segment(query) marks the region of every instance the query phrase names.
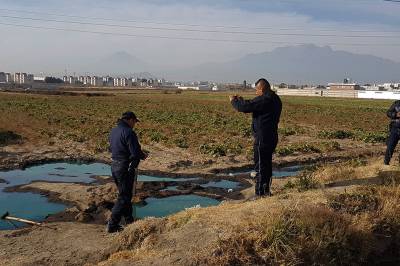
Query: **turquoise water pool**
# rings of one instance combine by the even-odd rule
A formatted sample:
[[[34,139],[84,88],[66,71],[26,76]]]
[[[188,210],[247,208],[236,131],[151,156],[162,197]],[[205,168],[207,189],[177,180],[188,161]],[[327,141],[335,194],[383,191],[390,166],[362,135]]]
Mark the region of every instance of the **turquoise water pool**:
[[[4,191],[5,188],[29,183],[40,180],[48,182],[69,182],[73,183],[77,182],[88,183],[96,181],[91,176],[102,176],[111,174],[111,170],[109,165],[98,163],[76,164],[78,163],[50,163],[48,164],[38,165],[16,170],[6,171],[0,171],[0,178],[5,180],[8,183],[0,183],[0,216],[7,212],[11,215],[36,221],[43,221],[48,215],[63,211],[67,207],[63,204],[49,202],[46,197],[38,194],[13,192],[9,193]],[[143,206],[136,206],[137,212],[140,218],[151,216],[160,217],[168,215],[193,206],[200,205],[204,207],[218,204],[219,202],[213,199],[194,195],[186,195],[182,196],[174,196],[161,199],[151,198],[146,199],[147,205]],[[195,180],[199,178],[178,178],[160,177],[144,175],[138,175],[138,181],[147,182],[174,182]],[[0,220],[0,230],[15,228],[7,222]],[[169,190],[177,190],[176,186],[170,186]],[[21,224],[15,223],[20,226]]]
[[[205,188],[209,187],[213,187],[227,189],[235,189],[239,187],[241,183],[227,180],[221,180],[219,181],[212,181],[202,185],[201,186]]]
[[[145,200],[148,205],[134,205],[136,213],[136,217],[140,218],[149,217],[162,217],[170,215],[176,213],[185,209],[193,207],[198,205],[201,207],[205,207],[218,205],[220,202],[214,199],[200,196],[196,195],[180,195],[178,196],[173,196],[159,199],[155,198],[149,198]]]

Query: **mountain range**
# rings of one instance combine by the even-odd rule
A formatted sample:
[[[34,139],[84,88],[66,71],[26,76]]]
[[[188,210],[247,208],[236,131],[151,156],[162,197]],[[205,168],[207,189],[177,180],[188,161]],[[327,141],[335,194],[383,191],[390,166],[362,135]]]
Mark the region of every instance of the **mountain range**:
[[[275,83],[282,82],[297,84],[309,83],[322,84],[341,81],[345,78],[349,78],[360,83],[374,83],[396,81],[400,81],[400,63],[391,60],[369,55],[365,55],[335,50],[327,46],[321,47],[310,44],[277,48],[269,52],[247,55],[239,59],[225,62],[211,63],[202,64],[192,67],[177,69],[153,66],[125,52],[119,52],[105,58],[92,67],[93,71],[114,74],[128,74],[147,71],[152,73],[156,76],[163,77],[169,80],[180,80],[185,81],[206,80],[220,82],[242,82],[243,80],[254,81],[261,77],[265,77]]]

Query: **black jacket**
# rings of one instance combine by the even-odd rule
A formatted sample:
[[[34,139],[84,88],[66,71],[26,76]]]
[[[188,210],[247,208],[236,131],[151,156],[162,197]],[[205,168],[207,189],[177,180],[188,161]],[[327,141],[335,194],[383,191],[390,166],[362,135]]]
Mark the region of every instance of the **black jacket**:
[[[127,162],[131,163],[132,161],[134,167],[137,167],[141,159],[145,159],[145,155],[141,149],[136,133],[132,129],[124,120],[120,120],[115,128],[113,128],[109,137],[110,149],[112,155],[112,159],[116,161]]]
[[[395,101],[391,106],[387,112],[387,116],[391,119],[391,127],[393,127],[400,128],[400,119],[396,117],[398,112],[400,112],[400,101]]]
[[[282,103],[278,95],[272,91],[270,91],[251,100],[245,100],[242,98],[237,98],[232,101],[233,107],[240,112],[248,113],[252,113],[252,128],[254,137],[256,143],[261,144],[267,144],[272,142],[277,141],[278,132],[278,126],[282,109]]]

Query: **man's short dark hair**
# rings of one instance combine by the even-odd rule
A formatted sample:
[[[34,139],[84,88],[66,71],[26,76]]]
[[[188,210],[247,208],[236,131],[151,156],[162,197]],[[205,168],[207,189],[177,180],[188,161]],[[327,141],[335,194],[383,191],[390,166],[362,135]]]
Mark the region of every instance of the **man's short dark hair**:
[[[256,86],[261,82],[265,84],[265,89],[267,90],[271,90],[271,88],[270,83],[264,78],[262,78],[258,80],[255,84]]]
[[[132,111],[128,111],[124,113],[123,113],[121,117],[121,119],[127,119],[125,120],[133,119],[139,122],[139,120],[136,116]]]

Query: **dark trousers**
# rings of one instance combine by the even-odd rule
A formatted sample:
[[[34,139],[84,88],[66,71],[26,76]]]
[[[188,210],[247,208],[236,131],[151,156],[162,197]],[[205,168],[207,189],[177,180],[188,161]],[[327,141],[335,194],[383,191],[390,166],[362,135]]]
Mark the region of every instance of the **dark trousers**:
[[[395,149],[397,145],[400,138],[400,129],[396,127],[391,127],[388,139],[387,140],[387,147],[384,162],[386,163],[384,164],[389,164]]]
[[[256,179],[255,194],[261,196],[265,195],[270,193],[270,191],[272,180],[272,156],[275,149],[278,141],[277,137],[270,140],[272,141],[268,143],[261,143],[256,140],[254,147],[254,161],[255,165]]]
[[[133,212],[132,202],[133,192],[133,187],[135,180],[135,173],[136,169],[129,169],[129,163],[121,162],[113,162],[111,169],[113,178],[118,189],[118,197],[116,202],[114,206],[113,206],[111,218],[109,222],[109,227],[118,226],[120,222],[122,217],[124,217],[126,223],[131,223],[134,221]]]

